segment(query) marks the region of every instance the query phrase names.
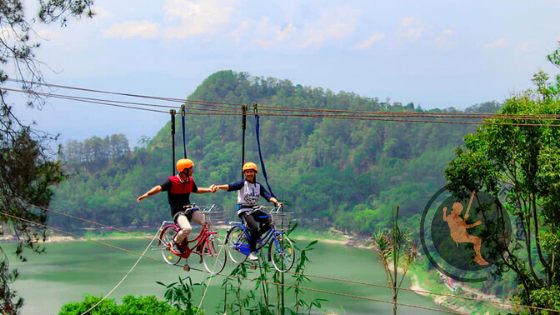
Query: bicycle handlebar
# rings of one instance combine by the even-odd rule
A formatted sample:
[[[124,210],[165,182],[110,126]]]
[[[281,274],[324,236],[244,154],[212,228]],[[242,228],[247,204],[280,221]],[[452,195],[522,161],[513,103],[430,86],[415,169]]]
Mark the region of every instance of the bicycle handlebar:
[[[202,212],[205,213],[210,213],[216,206],[217,205],[213,204],[209,207],[211,208],[203,209],[202,208]]]
[[[184,211],[200,210],[204,213],[208,213],[212,211],[217,206],[214,204],[212,204],[209,208],[199,207],[195,204],[191,204],[183,206]]]
[[[283,207],[283,205],[278,206],[274,206],[271,208],[268,206],[267,206],[260,205],[253,208],[255,210],[266,210],[270,209],[268,212],[268,213],[273,214],[280,212],[280,211]]]

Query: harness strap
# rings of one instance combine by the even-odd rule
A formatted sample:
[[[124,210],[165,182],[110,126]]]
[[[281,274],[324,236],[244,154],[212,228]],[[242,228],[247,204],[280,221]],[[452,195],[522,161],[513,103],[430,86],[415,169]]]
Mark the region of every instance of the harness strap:
[[[176,112],[173,108],[171,111],[170,109],[171,121],[171,126],[172,146],[172,170],[171,175],[175,174],[175,116]]]
[[[242,159],[241,164],[242,168],[245,162],[245,149],[246,127],[247,105],[242,105]],[[241,172],[241,177],[243,180],[243,172]]]
[[[256,124],[256,137],[258,150],[260,161],[261,166],[264,178],[270,193],[274,198],[275,196],[269,184],[266,170],[263,157],[262,158],[262,154],[260,142],[260,131],[259,133],[260,125],[257,104],[254,104],[254,109]]]

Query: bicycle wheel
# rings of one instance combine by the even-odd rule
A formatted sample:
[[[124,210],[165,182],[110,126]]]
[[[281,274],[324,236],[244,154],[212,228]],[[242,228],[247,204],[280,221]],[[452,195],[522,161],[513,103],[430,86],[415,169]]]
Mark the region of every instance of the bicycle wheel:
[[[223,241],[217,234],[213,234],[215,235],[210,235],[203,251],[202,258],[205,269],[212,275],[220,273],[224,269],[227,259],[227,251]]]
[[[162,257],[166,263],[172,265],[176,265],[181,259],[181,257],[176,255],[172,253],[170,249],[174,241],[173,240],[179,229],[176,225],[169,225],[163,228],[160,234],[159,239],[161,250]]]
[[[226,247],[229,257],[233,262],[237,264],[242,263],[246,260],[249,253],[249,246],[247,238],[243,230],[240,226],[235,225],[229,229],[226,239]]]
[[[295,250],[294,246],[292,242],[287,236],[283,235],[276,235],[269,245],[269,257],[271,257],[272,263],[275,269],[280,272],[285,272],[291,269],[295,261]]]

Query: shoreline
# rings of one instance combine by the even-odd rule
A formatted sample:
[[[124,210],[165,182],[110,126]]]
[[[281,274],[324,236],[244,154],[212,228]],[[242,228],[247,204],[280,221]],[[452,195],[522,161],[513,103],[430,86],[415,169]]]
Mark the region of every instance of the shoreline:
[[[449,302],[448,300],[456,300],[445,295],[454,293],[452,291],[443,293],[435,292],[432,294],[426,292],[427,290],[421,286],[418,274],[419,271],[411,269],[407,272],[407,276],[412,281],[409,289],[420,296],[429,297],[438,305],[463,314],[472,314],[468,307],[464,306],[459,306]],[[137,235],[126,235],[126,233],[119,233],[104,235],[97,235],[77,237],[73,236],[57,235],[48,235],[45,241],[39,241],[39,243],[56,243],[95,240],[114,240],[137,239],[145,238],[148,239],[154,236],[152,233],[136,232],[131,232]],[[297,240],[310,241],[318,239],[321,242],[329,244],[343,245],[355,248],[369,249],[373,249],[373,245],[366,239],[355,238],[347,235],[341,234],[342,239],[326,238],[324,236],[316,235],[309,236],[304,234],[300,235],[295,235],[293,238]],[[490,301],[499,301],[497,297],[485,294],[467,286],[458,284],[463,290],[477,296],[490,297]],[[0,238],[0,242],[15,242],[14,238],[10,236],[4,236]],[[399,267],[399,272],[402,272]]]

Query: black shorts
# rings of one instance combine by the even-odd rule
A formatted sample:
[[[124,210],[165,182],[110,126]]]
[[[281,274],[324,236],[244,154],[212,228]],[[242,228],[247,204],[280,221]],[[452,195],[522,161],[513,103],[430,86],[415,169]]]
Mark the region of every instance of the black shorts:
[[[177,220],[178,216],[182,214],[186,215],[186,216],[190,223],[191,222],[193,214],[195,211],[199,211],[198,207],[194,209],[184,210],[173,211],[172,209],[172,217],[175,224],[177,224]]]

